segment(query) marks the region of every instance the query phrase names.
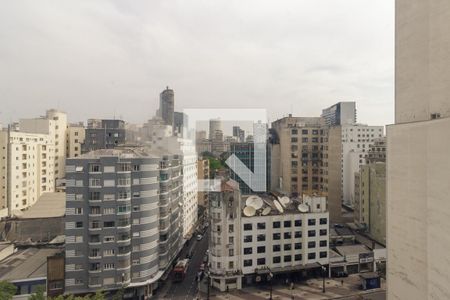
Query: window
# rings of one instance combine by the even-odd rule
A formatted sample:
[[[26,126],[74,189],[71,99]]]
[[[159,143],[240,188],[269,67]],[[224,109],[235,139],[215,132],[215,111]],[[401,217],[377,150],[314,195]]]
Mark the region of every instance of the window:
[[[249,255],[253,253],[252,249],[254,248],[248,247],[248,248],[244,248],[244,255]]]
[[[91,263],[90,266],[89,270],[94,271],[100,270],[100,263]]]
[[[316,247],[316,242],[315,241],[312,241],[308,242],[308,248],[311,248],[309,249],[314,248]]]
[[[302,132],[303,135],[307,135],[308,134],[308,130],[307,129],[303,129]]]
[[[292,233],[290,232],[285,232],[284,235],[284,239],[291,239],[292,237]]]
[[[277,252],[281,251],[281,249],[280,245],[273,245],[273,252]]]
[[[133,171],[140,171],[140,165],[133,165]]]
[[[252,236],[250,235],[246,235],[248,236],[244,236],[244,242],[247,243],[252,242]]]
[[[229,244],[233,244],[234,242],[234,238],[235,237],[231,236],[229,238]]]
[[[89,199],[92,200],[101,200],[100,196],[100,192],[90,192],[89,195]]]
[[[294,137],[292,137],[291,140],[292,143],[297,143],[298,142],[298,138]]]
[[[75,215],[82,215],[83,213],[83,209],[81,208],[75,208]]]
[[[279,256],[275,256],[277,257],[273,257],[273,262],[274,264],[282,262],[281,261],[281,257]]]
[[[308,221],[308,225],[312,226],[316,225],[316,220],[314,219],[309,219]]]
[[[245,224],[244,225],[244,231],[248,231],[252,230],[252,224],[251,223],[247,223]]]
[[[93,178],[89,179],[89,185],[94,187],[98,187],[101,186],[101,179],[97,178]]]
[[[315,237],[316,235],[316,231],[314,230],[309,230],[308,233],[308,237]]]
[[[320,225],[326,225],[327,223],[327,218],[320,218]]]
[[[101,172],[101,166],[98,164],[93,164],[89,165],[89,172]]]
[[[266,223],[257,223],[257,229],[264,230],[266,227]]]
[[[296,231],[295,234],[295,238],[301,238],[302,236],[302,232],[300,231]]]
[[[290,251],[292,249],[292,245],[290,244],[284,244],[284,251]]]
[[[284,227],[287,228],[291,227],[291,221],[284,221]]]
[[[83,222],[79,222],[81,221],[77,222],[76,221],[76,226],[74,227],[78,228],[82,228],[83,226]]]
[[[316,258],[316,253],[308,253],[308,259],[311,259],[309,260],[314,259]]]
[[[118,178],[117,181],[117,185],[120,186],[125,186],[130,185],[130,178]]]
[[[257,248],[257,253],[265,253],[265,246],[260,246],[258,247]]]
[[[252,260],[251,259],[247,259],[245,260],[244,261],[244,267],[251,267],[252,265]]]
[[[291,262],[292,260],[292,256],[288,255],[287,255],[285,256],[284,257],[284,262]]]
[[[296,254],[294,259],[296,260],[294,261],[301,261],[302,259],[302,255],[300,254]]]
[[[327,235],[327,229],[321,229],[320,232],[320,236],[324,236]]]
[[[294,248],[295,246],[295,250],[298,250],[302,249],[302,244],[300,243],[295,243]]]
[[[274,233],[273,236],[273,240],[280,240],[281,238],[281,233]]]
[[[327,241],[325,240],[323,240],[319,242],[320,247],[326,247],[327,245]]]
[[[131,165],[128,163],[119,163],[118,166],[118,172],[127,172],[131,171]]]
[[[277,221],[275,222],[273,222],[273,228],[280,228],[281,226],[281,222]]]
[[[104,266],[104,270],[111,270],[115,268],[114,263],[105,263]]]
[[[262,242],[266,240],[266,238],[265,234],[258,234],[257,236],[257,240],[258,242]]]
[[[113,236],[105,236],[104,238],[104,242],[106,243],[110,242],[114,242],[115,241],[115,237]]]
[[[107,249],[105,250],[104,251],[104,256],[111,256],[115,255],[115,250],[113,249]]]
[[[108,228],[113,227],[115,226],[115,222],[113,221],[106,221],[105,223],[104,221],[104,226],[102,227]]]
[[[90,235],[90,242],[93,243],[99,243],[100,241],[100,236],[98,235]]]
[[[302,221],[300,220],[295,220],[295,227],[301,227],[302,225]]]
[[[231,224],[229,226],[229,233],[233,233],[234,231],[234,226],[235,225]]]
[[[326,251],[322,251],[321,253],[320,251],[320,258],[326,258],[327,256],[327,252]]]
[[[130,206],[128,205],[122,205],[117,207],[117,212],[119,213],[123,213],[130,212]]]
[[[231,257],[234,256],[234,249],[229,249],[229,253],[227,254]]]
[[[115,208],[104,208],[103,210],[103,214],[106,215],[115,214]]]
[[[100,222],[96,220],[94,221],[92,221],[90,225],[90,228],[95,229],[99,229],[100,227]]]
[[[265,265],[266,261],[265,258],[258,258],[257,261],[257,265]]]
[[[101,214],[100,207],[98,206],[91,206],[90,209],[90,214],[94,215],[98,215]]]
[[[97,248],[92,249],[90,251],[90,255],[88,256],[93,257],[98,257],[100,253],[100,250]]]

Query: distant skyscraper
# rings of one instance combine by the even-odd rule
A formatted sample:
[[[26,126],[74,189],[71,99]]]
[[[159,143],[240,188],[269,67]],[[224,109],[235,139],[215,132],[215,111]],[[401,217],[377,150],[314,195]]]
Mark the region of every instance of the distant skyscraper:
[[[160,116],[167,125],[174,125],[174,91],[168,87],[164,90],[164,91],[160,93],[160,101],[159,114]]]
[[[173,131],[174,133],[178,133],[178,136],[183,137],[184,134],[183,129],[188,127],[188,117],[185,113],[179,112],[174,112],[174,120]]]
[[[323,110],[321,115],[325,120],[326,125],[331,126],[336,126],[356,123],[356,102],[340,102],[332,106]]]
[[[219,119],[210,119],[209,124],[209,138],[211,141],[215,138],[216,134],[216,131],[221,131],[222,133],[222,127],[221,120]]]

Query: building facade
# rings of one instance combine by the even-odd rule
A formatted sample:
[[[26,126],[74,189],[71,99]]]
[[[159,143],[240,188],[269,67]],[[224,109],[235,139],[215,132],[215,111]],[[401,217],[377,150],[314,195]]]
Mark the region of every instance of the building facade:
[[[181,248],[180,209],[181,185],[179,165],[169,157],[158,157],[138,149],[96,150],[95,151],[67,161],[67,195],[65,224],[66,246],[65,279],[66,293],[79,294],[89,292],[115,290],[125,287],[139,297],[151,295],[158,283],[159,278],[164,274]]]
[[[208,180],[210,177],[209,161],[210,160],[206,159],[199,158],[197,162],[197,171],[198,179],[201,180]],[[202,191],[200,189],[200,185],[199,183],[198,202],[198,206],[200,206],[206,208],[208,207],[208,192]]]
[[[396,9],[395,124],[387,127],[387,241],[388,249],[387,282],[387,294],[389,300],[404,299],[450,299],[450,286],[447,274],[450,267],[450,242],[448,229],[450,210],[448,199],[450,188],[448,181],[450,177],[450,159],[448,155],[450,148],[450,141],[448,133],[450,126],[450,87],[448,83],[450,79],[450,69],[448,65],[450,38],[449,32],[450,24],[450,3],[446,1],[396,0]]]
[[[125,144],[125,122],[121,120],[109,120],[89,119],[87,128],[85,130],[85,139],[82,145],[82,154],[92,151],[102,149],[112,149],[120,145]]]
[[[54,166],[55,144],[53,135],[45,134],[29,133],[6,130],[0,131],[0,146],[2,153],[2,167],[0,179],[2,188],[1,192],[2,210],[8,208],[8,215],[12,215],[21,210],[24,210],[36,203],[40,196],[46,192],[53,192],[55,189],[55,181]]]
[[[72,158],[77,157],[81,155],[81,150],[83,142],[84,144],[85,134],[85,129],[83,123],[79,123],[81,124],[72,124],[68,125],[67,130],[67,137],[66,142],[67,140],[66,154],[67,158]]]
[[[304,194],[311,194],[315,192],[319,192],[323,190],[323,146],[326,142],[327,136],[327,131],[322,118],[310,117],[293,117],[290,115],[272,123],[272,135],[276,136],[273,140],[277,141],[279,149],[274,149],[272,157],[272,164],[271,172],[273,172],[272,181],[272,188],[289,194],[301,195]]]
[[[348,124],[355,124],[357,119],[356,114],[356,102],[340,102],[327,108],[322,110],[322,118],[324,118],[326,125],[331,127],[334,126],[338,126]]]
[[[284,272],[305,272],[309,269],[320,268],[320,265],[328,265],[329,260],[328,255],[329,234],[328,229],[328,216],[325,197],[304,197],[303,201],[291,199],[289,204],[285,204],[285,210],[281,213],[273,204],[274,198],[264,198],[264,207],[271,210],[265,215],[248,216],[244,212],[246,198],[241,200],[237,183],[231,180],[227,181],[223,180],[222,185],[222,192],[211,193],[210,205],[211,229],[209,255],[210,266],[209,270],[213,286],[222,291],[242,288],[242,286],[265,280],[270,271],[275,276]],[[296,207],[301,202],[307,210],[300,212]]]

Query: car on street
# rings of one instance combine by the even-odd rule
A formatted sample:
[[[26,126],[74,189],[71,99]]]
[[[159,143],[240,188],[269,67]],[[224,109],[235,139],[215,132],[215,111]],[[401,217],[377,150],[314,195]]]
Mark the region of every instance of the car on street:
[[[203,235],[199,234],[198,234],[196,238],[198,240],[196,241],[201,241],[203,237]]]

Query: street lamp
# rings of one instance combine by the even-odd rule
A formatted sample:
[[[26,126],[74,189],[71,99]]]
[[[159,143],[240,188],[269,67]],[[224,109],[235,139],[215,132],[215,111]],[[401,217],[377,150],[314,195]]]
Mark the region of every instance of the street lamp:
[[[326,267],[322,265],[321,266],[322,270],[323,284],[323,288],[322,292],[325,293],[325,281]]]
[[[272,280],[274,276],[269,267],[267,267],[267,268],[269,272],[268,279],[270,282],[270,295],[269,300],[273,300],[272,296],[273,290],[273,284]]]

